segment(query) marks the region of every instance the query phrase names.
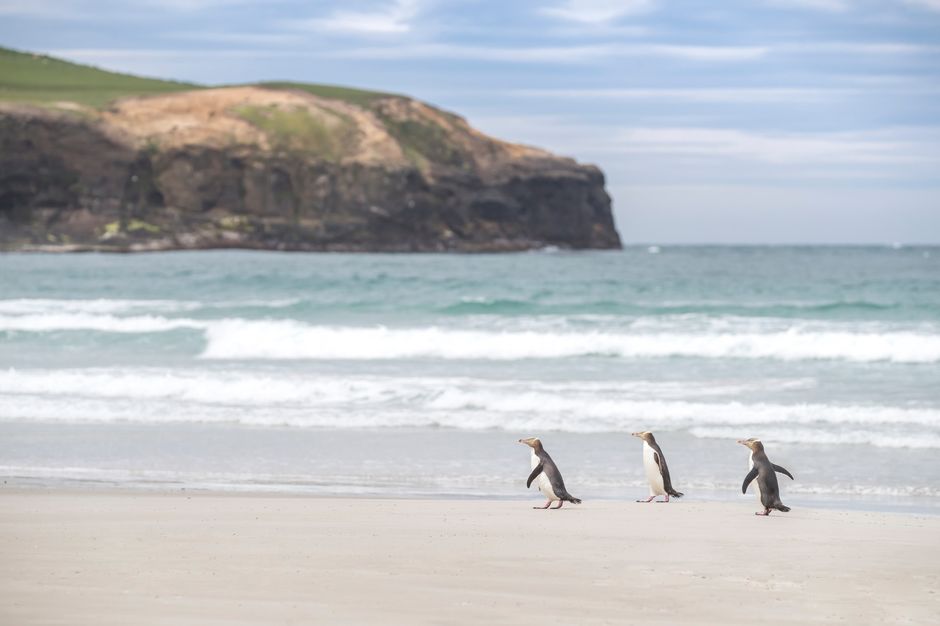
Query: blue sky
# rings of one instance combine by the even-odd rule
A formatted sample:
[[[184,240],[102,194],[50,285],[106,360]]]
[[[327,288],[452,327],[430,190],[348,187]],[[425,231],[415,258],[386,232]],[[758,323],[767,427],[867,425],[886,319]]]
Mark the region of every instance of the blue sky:
[[[377,0],[368,2],[199,0],[126,0],[120,1],[0,0],[0,43],[122,71],[215,84],[281,79],[340,84],[404,93],[460,113],[479,129],[505,139],[537,145],[603,167],[620,229],[625,242],[940,243],[940,0],[753,0],[749,1],[583,0],[496,2],[485,0]]]

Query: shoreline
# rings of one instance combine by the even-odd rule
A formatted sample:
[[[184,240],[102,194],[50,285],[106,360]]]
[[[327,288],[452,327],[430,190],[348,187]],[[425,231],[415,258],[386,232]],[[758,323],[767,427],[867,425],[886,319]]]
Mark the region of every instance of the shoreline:
[[[117,422],[80,424],[0,421],[1,482],[18,487],[88,490],[128,488],[145,491],[201,490],[332,497],[371,497],[509,500],[531,496],[524,487],[529,463],[516,439],[531,433],[496,430],[468,431],[441,428],[331,429],[247,426],[236,424],[186,423],[167,425]],[[929,451],[912,450],[902,454],[890,449],[857,446],[842,450],[828,447],[775,444],[774,459],[794,472],[798,480],[781,482],[783,502],[792,507],[940,514],[940,499],[935,481],[936,456]],[[639,452],[617,435],[551,433],[552,451],[573,494],[587,501],[630,501],[648,492]],[[677,432],[667,437],[669,465],[686,502],[751,502],[753,496],[740,494],[740,485],[747,468],[742,446]],[[864,475],[853,469],[855,459],[865,458],[868,470]]]
[[[226,486],[213,485],[125,484],[106,483],[102,481],[78,479],[49,481],[19,477],[0,477],[0,495],[3,491],[54,494],[107,494],[136,495],[245,497],[276,498],[309,498],[314,499],[467,502],[540,502],[541,495],[531,489],[514,494],[435,493],[380,491],[331,491],[309,486],[296,485],[291,488],[279,483]],[[904,516],[940,517],[940,504],[932,496],[903,496],[903,500],[925,499],[925,503],[897,502],[898,497],[887,496],[856,496],[845,494],[823,494],[789,493],[785,501],[795,509],[848,513],[868,513]],[[755,494],[750,490],[746,495],[735,493],[731,490],[699,490],[680,499],[672,498],[671,502],[681,506],[694,504],[735,506],[744,503],[756,503]],[[637,486],[617,495],[605,496],[590,495],[584,501],[611,504],[629,504],[641,496],[646,497],[646,486]]]
[[[428,247],[415,249],[403,244],[399,246],[379,247],[357,246],[353,244],[327,244],[320,246],[301,246],[288,242],[281,242],[272,245],[247,243],[239,245],[229,242],[189,246],[177,243],[148,240],[141,242],[118,246],[91,244],[29,244],[0,246],[0,254],[46,254],[50,255],[71,254],[103,254],[128,255],[152,253],[232,251],[322,254],[414,255],[432,255],[436,254],[455,255],[519,254],[546,250],[568,252],[622,252],[624,247],[575,247],[564,244],[540,241],[499,241],[462,247]]]
[[[281,623],[440,624],[611,623],[823,623],[844,620],[860,623],[927,623],[940,612],[940,519],[935,516],[799,509],[765,518],[754,517],[755,503],[687,502],[670,506],[596,500],[557,511],[532,511],[536,501],[351,498],[211,492],[65,491],[0,488],[0,621],[12,623],[141,624]]]

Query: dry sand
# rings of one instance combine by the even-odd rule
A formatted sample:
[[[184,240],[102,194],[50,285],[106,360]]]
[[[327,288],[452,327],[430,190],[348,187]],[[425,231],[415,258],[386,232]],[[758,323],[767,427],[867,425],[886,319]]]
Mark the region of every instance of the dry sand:
[[[753,498],[730,504],[681,501],[666,505],[595,501],[557,511],[532,511],[533,502],[424,500],[335,499],[249,495],[103,492],[60,492],[1,489],[0,494],[0,624],[14,626],[37,624],[147,625],[152,624],[723,624],[923,624],[940,622],[940,517],[800,509],[766,518],[755,517]]]

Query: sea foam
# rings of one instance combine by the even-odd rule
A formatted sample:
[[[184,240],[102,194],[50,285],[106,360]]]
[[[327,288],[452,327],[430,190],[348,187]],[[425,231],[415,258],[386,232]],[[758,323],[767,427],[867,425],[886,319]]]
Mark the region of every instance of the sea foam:
[[[463,325],[407,327],[317,325],[291,319],[197,318],[171,316],[155,313],[121,315],[141,306],[152,310],[206,306],[188,302],[158,301],[6,301],[0,308],[0,331],[30,333],[89,330],[104,333],[141,334],[187,329],[201,332],[206,344],[199,356],[205,359],[270,360],[387,360],[404,359],[493,360],[499,361],[591,357],[631,359],[644,358],[766,359],[787,361],[837,360],[861,362],[940,363],[940,332],[931,324],[895,326],[889,324],[858,322],[824,323],[775,319],[747,319],[730,316],[715,318],[699,315],[627,318],[607,316],[513,318],[498,325],[474,326],[480,321],[470,317]],[[285,303],[271,303],[273,309]]]
[[[709,396],[706,385],[681,385],[651,381],[583,383],[575,381],[557,384],[519,380],[492,380],[468,377],[344,376],[281,372],[276,375],[242,370],[91,369],[71,370],[10,370],[0,373],[0,413],[5,419],[77,422],[236,422],[250,425],[331,428],[444,427],[462,430],[557,431],[579,433],[634,431],[639,428],[687,432],[697,437],[730,439],[759,433],[777,441],[868,444],[880,447],[940,448],[940,406],[907,407],[855,404],[741,402],[732,399],[743,384],[716,388],[727,396]]]
[[[263,300],[257,299],[204,301],[196,300],[140,299],[59,299],[22,298],[18,299],[0,299],[0,315],[56,315],[81,313],[88,314],[162,314],[181,313],[202,310],[213,310],[244,307],[268,309],[280,309],[298,304],[301,300],[294,298]]]
[[[828,330],[795,330],[760,332],[735,332],[732,328],[724,331],[680,332],[583,330],[579,332],[499,331],[472,330],[436,327],[410,328],[314,326],[292,321],[261,321],[227,320],[212,323],[206,328],[207,346],[201,357],[208,359],[333,359],[341,360],[452,359],[501,360],[552,359],[590,356],[624,358],[676,357],[805,360],[889,361],[903,363],[931,363],[940,361],[940,334],[913,331],[855,332]]]
[[[108,314],[97,314],[82,312],[30,314],[22,315],[0,315],[0,331],[29,332],[86,331],[129,334],[152,333],[164,332],[183,328],[204,330],[209,327],[207,322],[183,318],[172,318],[156,315],[119,316]]]

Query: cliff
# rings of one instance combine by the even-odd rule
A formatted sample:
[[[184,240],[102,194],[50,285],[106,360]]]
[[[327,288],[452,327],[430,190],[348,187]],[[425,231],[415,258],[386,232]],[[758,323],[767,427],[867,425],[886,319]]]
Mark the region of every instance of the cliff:
[[[533,148],[503,142],[480,134],[459,117],[403,96],[316,86],[283,84],[204,89],[164,82],[143,95],[121,97],[103,102],[61,99],[62,91],[50,90],[30,97],[0,83],[0,160],[0,248],[127,251],[227,247],[292,250],[399,251],[469,251],[518,250],[551,245],[567,248],[619,248],[601,170]]]

